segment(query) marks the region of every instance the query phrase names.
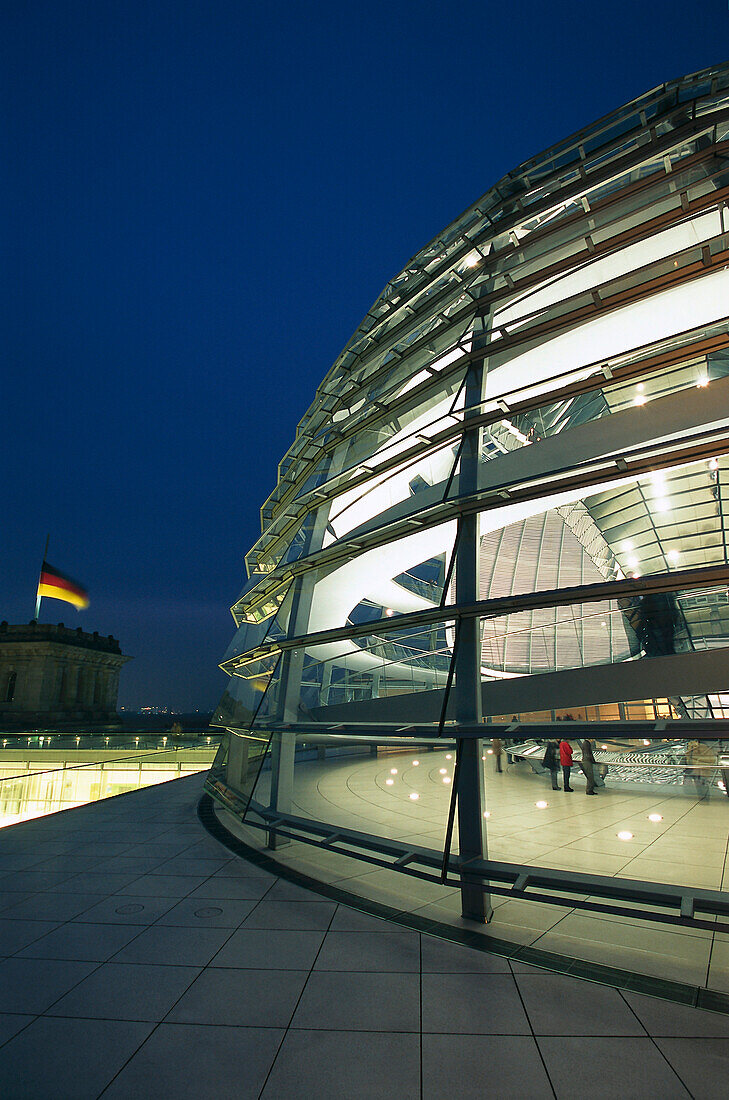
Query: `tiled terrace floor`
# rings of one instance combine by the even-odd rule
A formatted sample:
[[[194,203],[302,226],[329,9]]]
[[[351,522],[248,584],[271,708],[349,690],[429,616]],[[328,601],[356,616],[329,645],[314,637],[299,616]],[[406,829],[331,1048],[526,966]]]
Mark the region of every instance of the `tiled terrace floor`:
[[[726,1095],[729,1070],[729,1018],[545,972],[403,929],[302,890],[238,858],[207,834],[195,815],[203,778],[195,776],[3,830],[0,841],[0,1097],[28,1100],[98,1097],[318,1098],[557,1097],[717,1097]]]

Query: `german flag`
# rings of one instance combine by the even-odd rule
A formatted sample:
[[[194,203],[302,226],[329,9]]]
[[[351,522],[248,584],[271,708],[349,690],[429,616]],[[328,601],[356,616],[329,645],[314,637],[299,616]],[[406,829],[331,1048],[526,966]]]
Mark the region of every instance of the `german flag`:
[[[89,604],[88,594],[80,584],[57,569],[44,561],[41,570],[37,593],[38,597],[50,597],[71,603],[78,609],[86,608]]]

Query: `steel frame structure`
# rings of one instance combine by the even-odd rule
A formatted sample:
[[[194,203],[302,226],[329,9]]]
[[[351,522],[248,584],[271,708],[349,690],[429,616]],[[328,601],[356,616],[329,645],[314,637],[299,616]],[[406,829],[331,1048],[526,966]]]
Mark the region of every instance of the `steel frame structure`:
[[[237,632],[221,665],[231,682],[213,721],[228,730],[207,789],[227,805],[254,806],[272,847],[306,831],[291,809],[297,743],[320,743],[339,734],[380,739],[448,736],[459,746],[452,812],[458,819],[461,853],[443,866],[460,877],[464,917],[483,922],[491,914],[485,883],[501,890],[495,862],[488,860],[480,741],[499,715],[537,712],[519,704],[544,688],[576,708],[625,699],[626,684],[643,683],[641,699],[666,698],[667,668],[679,686],[666,705],[692,737],[721,738],[729,684],[729,557],[724,496],[729,456],[729,68],[726,64],[664,84],[526,162],[506,176],[416,255],[387,285],[325,377],[279,468],[278,484],[261,509],[262,534],[247,556],[248,580],[232,609]],[[252,796],[261,761],[250,762],[246,746],[271,737],[271,804],[262,807]],[[549,874],[515,866],[513,883],[550,885]],[[619,898],[626,887],[590,878],[591,893]],[[548,515],[558,546],[536,535],[535,520]],[[401,851],[393,865],[411,871],[415,858]],[[429,853],[421,863],[440,866],[442,853]],[[689,919],[685,890],[678,904],[681,918]],[[324,821],[307,830],[331,836]],[[410,724],[398,717],[412,706]]]

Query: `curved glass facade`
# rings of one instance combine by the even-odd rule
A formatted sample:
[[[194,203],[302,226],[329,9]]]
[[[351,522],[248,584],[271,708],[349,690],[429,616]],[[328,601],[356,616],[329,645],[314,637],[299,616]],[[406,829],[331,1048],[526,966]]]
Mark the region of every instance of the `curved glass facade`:
[[[729,564],[726,485],[729,465],[729,68],[725,65],[661,86],[513,170],[419,252],[386,287],[322,382],[279,468],[278,484],[262,507],[262,534],[246,558],[249,578],[232,610],[237,630],[222,664],[231,681],[213,721],[228,730],[207,787],[224,805],[264,827],[272,847],[295,835],[350,837],[350,856],[375,850],[459,887],[464,917],[489,920],[497,857],[513,866],[561,868],[515,826],[513,846],[497,827],[489,788],[503,774],[501,797],[538,805],[544,743],[569,713],[576,767],[582,738],[591,738],[607,772],[605,795],[689,802],[724,798],[723,741],[729,697]],[[611,866],[578,861],[566,871],[685,886],[668,868],[625,868],[619,857]],[[492,771],[486,737],[506,739],[511,773]],[[688,885],[721,895],[722,872]],[[678,902],[683,919],[694,919],[702,905]],[[347,810],[334,794],[343,783]]]

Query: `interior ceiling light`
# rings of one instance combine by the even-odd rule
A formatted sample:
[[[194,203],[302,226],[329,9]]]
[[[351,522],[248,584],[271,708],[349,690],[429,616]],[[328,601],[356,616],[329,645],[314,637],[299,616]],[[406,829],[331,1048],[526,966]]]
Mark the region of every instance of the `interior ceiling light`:
[[[663,820],[662,815],[656,813],[652,813],[648,815],[648,820],[654,823],[657,823]]]
[[[628,841],[633,839],[633,834],[628,831],[621,831],[617,833],[617,837],[623,841]]]
[[[548,807],[548,802],[547,802],[543,800],[540,800],[535,803],[535,806],[538,808],[543,809]]]
[[[640,406],[645,404],[647,399],[644,394],[638,394],[634,400],[634,405]]]
[[[411,792],[409,795],[409,799],[414,801],[418,799],[420,795],[416,792]]]

